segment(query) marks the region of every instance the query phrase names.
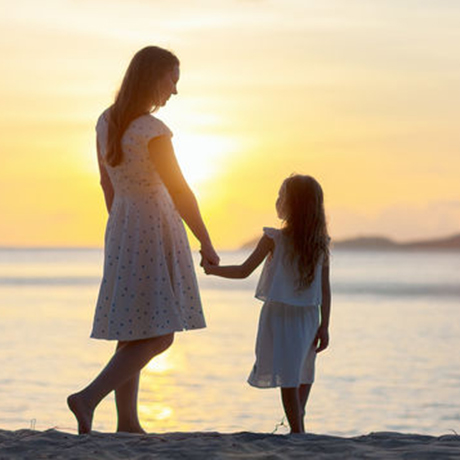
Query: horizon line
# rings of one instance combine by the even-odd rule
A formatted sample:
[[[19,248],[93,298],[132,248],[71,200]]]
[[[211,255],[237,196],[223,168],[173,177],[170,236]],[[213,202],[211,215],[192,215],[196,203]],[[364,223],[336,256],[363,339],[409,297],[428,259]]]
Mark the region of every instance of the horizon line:
[[[414,239],[410,239],[402,241],[397,240],[392,237],[379,234],[375,234],[371,233],[367,234],[357,234],[353,236],[342,237],[337,239],[331,238],[334,243],[359,239],[381,238],[400,244],[405,244],[427,242],[443,240],[456,237],[460,237],[460,231],[456,233],[450,233],[446,235],[437,237],[430,237]],[[40,245],[30,245],[26,244],[22,245],[5,245],[0,243],[0,250],[82,250],[104,250],[104,245],[93,245],[89,246],[83,245],[64,245],[60,246]],[[232,248],[228,247],[224,248],[218,246],[217,250],[225,251],[240,250],[245,246],[252,243],[254,239],[245,241],[238,246]],[[191,247],[192,252],[198,250]]]

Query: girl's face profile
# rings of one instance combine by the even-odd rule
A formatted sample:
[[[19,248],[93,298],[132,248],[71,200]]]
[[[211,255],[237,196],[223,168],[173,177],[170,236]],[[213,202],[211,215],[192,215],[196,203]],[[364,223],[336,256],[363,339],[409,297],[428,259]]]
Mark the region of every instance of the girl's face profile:
[[[284,182],[279,191],[278,197],[276,203],[276,208],[278,216],[280,219],[284,219],[286,217],[285,206],[285,201],[286,201],[285,197],[286,191],[285,192],[286,188]]]
[[[171,70],[166,73],[158,82],[158,86],[160,97],[159,105],[164,106],[167,102],[171,96],[177,94],[177,86],[180,76],[180,70],[178,65]]]

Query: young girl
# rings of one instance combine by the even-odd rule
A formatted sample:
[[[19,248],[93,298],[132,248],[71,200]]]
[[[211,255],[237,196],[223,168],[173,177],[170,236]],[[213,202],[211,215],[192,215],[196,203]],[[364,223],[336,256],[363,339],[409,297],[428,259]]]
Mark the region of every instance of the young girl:
[[[329,239],[327,231],[321,186],[313,177],[295,174],[283,181],[276,204],[278,216],[285,222],[282,229],[264,228],[264,233],[255,250],[241,266],[214,266],[203,260],[205,273],[228,278],[247,278],[268,254],[256,291],[256,297],[264,302],[260,316],[256,347],[256,361],[248,380],[249,385],[261,388],[281,387],[281,395],[284,408],[292,433],[304,433],[305,408],[314,378],[314,369],[316,354],[328,346],[329,336],[328,332],[331,300],[329,276]]]

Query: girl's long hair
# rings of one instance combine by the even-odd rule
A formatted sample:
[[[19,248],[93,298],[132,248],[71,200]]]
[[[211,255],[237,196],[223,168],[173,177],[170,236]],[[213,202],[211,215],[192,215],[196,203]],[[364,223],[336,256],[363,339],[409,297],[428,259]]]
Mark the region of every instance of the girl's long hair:
[[[107,164],[113,167],[118,165],[122,162],[123,156],[121,141],[123,134],[133,120],[142,115],[157,109],[160,102],[160,96],[158,88],[158,81],[169,71],[173,70],[175,66],[180,64],[178,58],[171,52],[162,48],[154,46],[148,46],[137,52],[131,60],[113,104],[110,108],[108,116],[108,135],[106,159]]]
[[[322,257],[329,258],[329,243],[330,239],[327,230],[322,187],[313,177],[302,175],[292,175],[283,182],[281,198],[283,203],[284,222],[283,233],[288,238],[288,248],[287,255],[293,263],[297,263],[299,278],[297,282],[298,289],[306,289],[314,279],[316,266]]]

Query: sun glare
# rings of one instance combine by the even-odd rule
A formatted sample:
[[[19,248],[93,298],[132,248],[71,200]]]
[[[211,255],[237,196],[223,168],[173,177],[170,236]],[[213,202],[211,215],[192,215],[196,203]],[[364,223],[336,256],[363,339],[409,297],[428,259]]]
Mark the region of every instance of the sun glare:
[[[230,153],[237,151],[237,141],[226,136],[207,134],[200,134],[200,135],[185,133],[181,133],[174,136],[173,141],[178,160],[183,171],[185,177],[192,186],[196,186],[203,181],[209,179],[220,171],[225,163],[228,159]]]
[[[149,404],[144,405],[140,405],[139,409],[142,416],[144,416],[149,419],[157,421],[158,420],[165,420],[171,418],[174,412],[172,408],[168,406],[161,403],[155,403],[149,402]]]
[[[171,358],[170,350],[167,351],[157,356],[147,364],[147,370],[153,373],[162,374],[168,372],[174,368],[174,362]]]

